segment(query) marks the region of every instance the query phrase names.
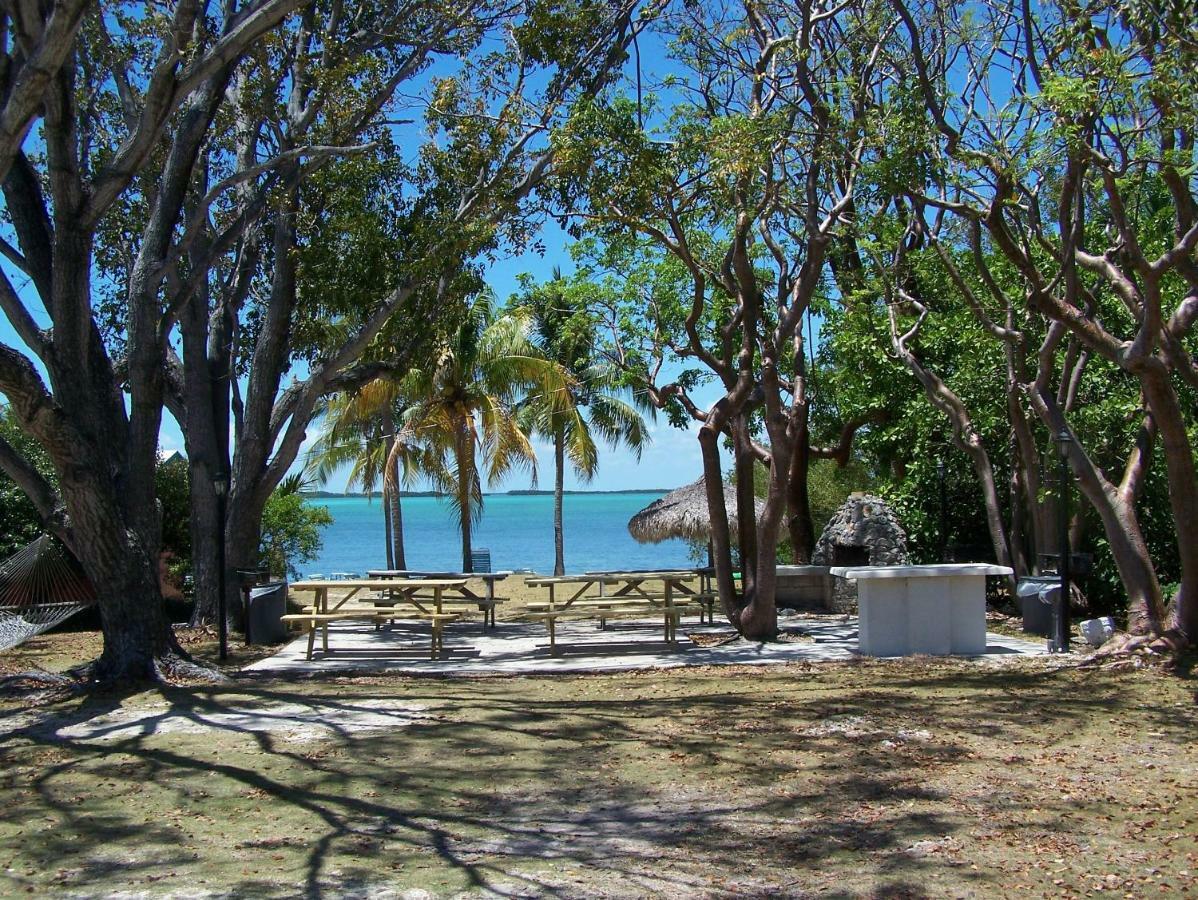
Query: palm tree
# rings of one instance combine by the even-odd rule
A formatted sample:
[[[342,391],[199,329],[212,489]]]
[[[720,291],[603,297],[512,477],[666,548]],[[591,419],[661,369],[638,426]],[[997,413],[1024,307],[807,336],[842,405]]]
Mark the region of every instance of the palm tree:
[[[545,358],[530,338],[529,316],[520,310],[497,317],[490,293],[482,292],[468,305],[458,328],[445,341],[431,366],[411,371],[402,381],[402,391],[411,404],[402,421],[421,444],[439,453],[443,461],[443,485],[449,495],[461,531],[463,571],[471,571],[472,528],[482,513],[482,475],[475,451],[481,452],[481,468],[491,486],[517,467],[527,467],[536,479],[536,458],[531,443],[519,425],[514,410],[521,395],[528,392],[556,398],[570,386],[569,378],[555,362]]]
[[[416,442],[410,430],[396,429],[396,423],[402,420],[404,407],[399,382],[379,377],[354,391],[336,394],[325,401],[323,411],[326,427],[309,452],[305,472],[322,485],[336,472],[349,465],[350,469],[347,486],[359,486],[370,497],[382,481],[387,568],[406,568],[402,520],[401,485],[410,482],[417,474],[433,472],[440,466],[436,456]]]
[[[552,441],[554,450],[555,480],[554,489],[555,575],[565,574],[563,512],[565,463],[568,458],[578,478],[588,483],[597,471],[598,459],[595,435],[599,435],[613,450],[622,444],[632,449],[639,460],[642,449],[650,441],[642,411],[653,416],[654,408],[646,399],[640,399],[621,384],[617,368],[596,352],[596,323],[580,293],[586,290],[586,281],[570,286],[555,267],[551,282],[525,291],[516,303],[531,319],[536,341],[545,356],[555,361],[571,378],[551,402],[536,396],[523,406],[521,424]],[[632,403],[624,398],[631,393]]]

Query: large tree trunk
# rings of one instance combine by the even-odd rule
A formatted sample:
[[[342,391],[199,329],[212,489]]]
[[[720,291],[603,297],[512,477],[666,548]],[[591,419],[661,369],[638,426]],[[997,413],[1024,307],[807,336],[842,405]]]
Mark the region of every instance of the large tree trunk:
[[[560,576],[565,574],[564,560],[564,536],[563,513],[564,480],[565,458],[565,436],[563,430],[559,429],[554,433],[554,451],[555,473],[554,498],[554,529],[555,553],[554,576]]]
[[[1181,584],[1172,604],[1170,627],[1177,630],[1188,644],[1198,643],[1198,472],[1195,467],[1194,450],[1189,439],[1186,422],[1168,371],[1152,359],[1141,373],[1141,385],[1158,432],[1169,480],[1169,497],[1181,566]]]
[[[1103,475],[1079,443],[1075,441],[1069,445],[1068,461],[1079,490],[1099,516],[1122,583],[1128,595],[1129,611],[1129,631],[1138,634],[1156,634],[1161,630],[1162,611],[1161,588],[1133,505]],[[1057,435],[1063,430],[1070,431],[1054,395],[1048,390],[1029,385],[1027,389],[1032,406],[1051,434]]]
[[[736,591],[731,554],[731,544],[719,451],[720,429],[714,421],[709,421],[700,428],[699,435],[705,485],[711,522],[711,551],[717,589],[722,610],[730,623],[740,629],[741,603]]]
[[[754,484],[756,461],[746,416],[742,413],[734,417],[731,427],[735,460],[735,491],[737,511],[737,540],[739,548],[743,601],[747,605],[751,605],[757,591],[756,584],[758,555],[755,488]]]
[[[158,510],[124,507],[114,484],[103,482],[95,469],[88,477],[63,481],[63,496],[69,513],[71,537],[69,544],[97,592],[104,642],[103,651],[90,673],[98,680],[156,680],[200,672],[176,643],[167,620],[158,577]],[[120,482],[142,481],[153,484],[153,470],[125,473]]]
[[[261,546],[261,522],[264,503],[259,503],[256,496],[249,496],[235,487],[234,493],[229,497],[225,541],[226,576],[225,583],[225,595],[230,625],[240,630],[244,625],[245,618],[244,599],[240,586],[239,570],[256,570],[262,565]],[[280,573],[271,572],[286,579],[287,575],[286,571]]]
[[[768,427],[771,441],[771,458],[767,491],[762,513],[757,525],[754,591],[741,615],[742,633],[747,637],[762,640],[773,640],[777,635],[776,585],[777,581],[777,543],[787,505],[787,484],[792,466],[791,439],[786,435],[784,427]]]
[[[47,452],[59,480],[58,495],[28,464],[7,454],[0,455],[0,464],[32,498],[47,526],[73,551],[96,591],[105,645],[90,674],[99,680],[157,680],[180,672],[199,673],[175,642],[167,620],[159,582],[161,517],[155,493],[156,441],[158,412],[152,408],[156,385],[138,383],[129,414],[99,334],[88,316],[92,246],[89,239],[62,222],[54,237],[55,352],[46,355],[54,396],[49,395],[39,374],[25,357],[6,346],[0,346],[0,386],[23,430],[36,439]],[[145,378],[145,360],[131,370],[131,377]]]
[[[806,412],[800,412],[799,431],[791,458],[789,478],[786,486],[787,496],[788,528],[793,554],[793,562],[798,565],[810,565],[816,539],[810,504],[809,488],[809,476],[811,460],[810,433]]]
[[[175,413],[183,433],[189,469],[189,497],[191,510],[192,570],[195,602],[192,615],[192,625],[214,623],[217,618],[219,581],[219,543],[222,526],[214,483],[219,474],[229,472],[229,436],[232,315],[226,304],[211,308],[212,298],[206,281],[184,306],[179,315],[182,352],[182,395]],[[207,247],[200,240],[192,251],[192,262],[199,267]],[[206,180],[207,164],[200,169]]]

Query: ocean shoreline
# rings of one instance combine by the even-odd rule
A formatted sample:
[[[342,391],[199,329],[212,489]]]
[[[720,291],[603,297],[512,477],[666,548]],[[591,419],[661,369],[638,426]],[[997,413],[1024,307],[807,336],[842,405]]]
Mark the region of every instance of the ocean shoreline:
[[[662,495],[663,491],[583,492],[567,494],[564,503],[565,564],[568,572],[692,565],[691,548],[685,542],[672,540],[657,544],[640,544],[627,532],[628,521],[636,512]],[[541,573],[554,571],[553,493],[504,493],[485,495],[481,519],[473,527],[473,548],[490,550],[493,570],[530,570]],[[301,574],[329,574],[333,572],[360,572],[387,567],[383,506],[378,497],[337,494],[329,497],[305,496],[303,502],[327,507],[335,520],[324,532],[324,547],[314,560],[297,565]],[[401,505],[404,528],[405,568],[455,572],[462,568],[460,533],[446,497],[404,494]]]

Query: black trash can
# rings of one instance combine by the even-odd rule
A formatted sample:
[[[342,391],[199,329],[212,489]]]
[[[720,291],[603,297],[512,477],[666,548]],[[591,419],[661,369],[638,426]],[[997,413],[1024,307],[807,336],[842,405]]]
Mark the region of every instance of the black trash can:
[[[249,591],[249,606],[247,612],[247,628],[246,639],[248,644],[276,644],[287,640],[287,629],[281,619],[286,611],[287,582],[273,582],[253,587]]]
[[[1047,637],[1052,633],[1053,611],[1056,601],[1060,594],[1060,579],[1056,576],[1029,576],[1020,579],[1017,586],[1017,592],[1023,620],[1023,631]]]

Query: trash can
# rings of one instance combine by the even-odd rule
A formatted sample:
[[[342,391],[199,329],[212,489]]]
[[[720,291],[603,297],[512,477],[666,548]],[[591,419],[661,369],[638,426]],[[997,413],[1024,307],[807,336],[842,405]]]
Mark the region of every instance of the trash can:
[[[274,582],[252,587],[249,591],[249,603],[246,620],[246,643],[251,644],[276,644],[287,640],[287,631],[281,619],[286,610],[287,582]]]
[[[1060,578],[1053,576],[1029,576],[1020,579],[1017,586],[1018,599],[1021,608],[1024,632],[1048,637],[1052,631],[1054,605],[1060,594]]]

